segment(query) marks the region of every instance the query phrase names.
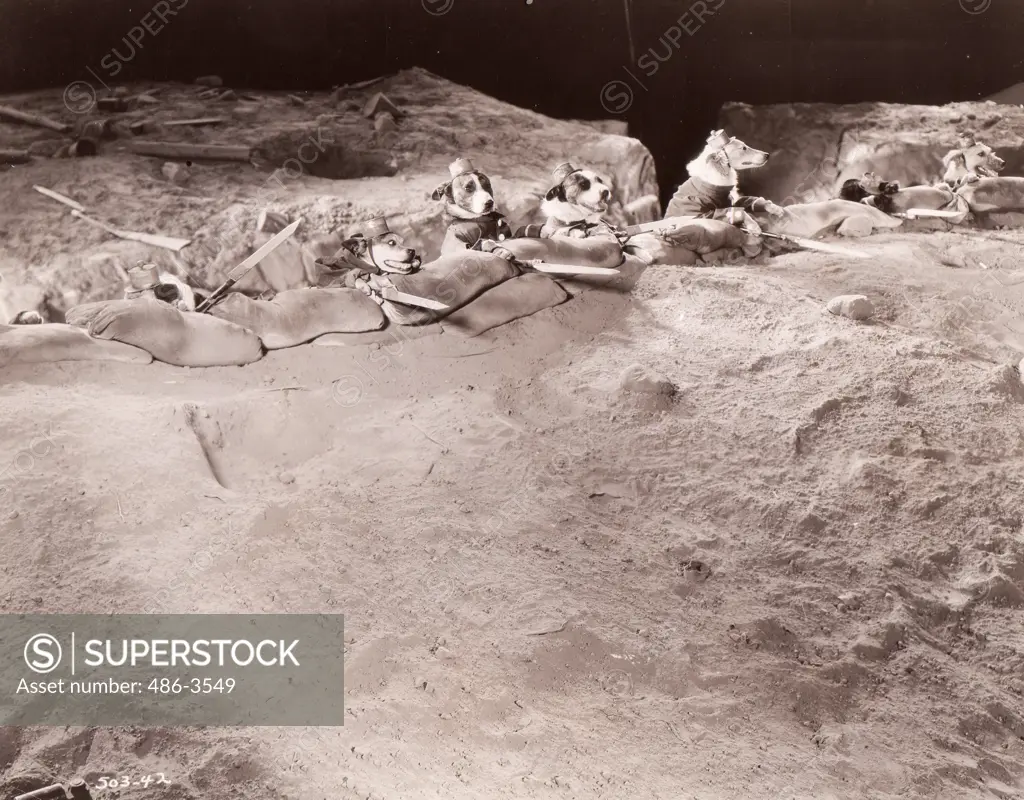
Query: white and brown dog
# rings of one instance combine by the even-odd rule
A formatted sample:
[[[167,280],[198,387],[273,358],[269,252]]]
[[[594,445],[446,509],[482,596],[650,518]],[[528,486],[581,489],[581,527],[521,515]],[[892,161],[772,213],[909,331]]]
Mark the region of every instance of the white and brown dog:
[[[490,180],[486,174],[475,169],[469,159],[459,158],[449,166],[450,179],[437,187],[431,194],[431,199],[444,202],[443,220],[446,227],[446,235],[441,247],[441,254],[445,255],[471,249],[489,252],[511,259],[513,255],[499,244],[512,236],[512,232],[503,215],[496,210],[494,196]]]
[[[547,192],[541,206],[541,212],[547,220],[538,232],[543,239],[555,235],[583,238],[595,235],[614,235],[613,229],[601,219],[607,210],[611,195],[611,189],[597,173],[588,169],[578,169],[568,162],[557,165],[552,174],[554,184]]]
[[[945,155],[942,162],[946,168],[942,181],[954,189],[975,182],[985,177],[998,177],[998,172],[1005,168],[1005,162],[997,156],[992,148],[976,140],[972,133],[962,133],[958,140],[958,149],[952,150]]]
[[[767,163],[770,153],[752,148],[737,138],[727,136],[722,129],[711,133],[701,154],[687,165],[689,179],[680,186],[669,203],[664,218],[675,217],[708,218],[724,220],[755,231],[760,229],[747,212],[765,211],[773,216],[782,216],[783,208],[764,198],[741,196],[738,190],[738,171],[757,168]]]
[[[378,217],[364,223],[359,231],[343,241],[342,246],[333,256],[316,262],[321,268],[318,284],[325,288],[357,288],[379,303],[384,302],[379,292],[383,288],[392,288],[388,274],[406,275],[419,271],[421,264],[421,258],[414,249],[405,246],[403,238],[391,230],[386,217]]]

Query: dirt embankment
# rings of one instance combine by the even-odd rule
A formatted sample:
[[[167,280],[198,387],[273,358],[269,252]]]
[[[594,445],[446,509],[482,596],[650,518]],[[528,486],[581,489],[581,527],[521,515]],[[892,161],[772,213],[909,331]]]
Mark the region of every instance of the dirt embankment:
[[[358,223],[382,214],[428,259],[436,258],[443,235],[440,205],[428,196],[448,175],[449,162],[464,156],[491,176],[499,207],[514,226],[537,222],[539,206],[555,165],[568,159],[606,174],[615,191],[609,217],[617,221],[647,221],[652,213],[625,210],[635,200],[658,193],[653,158],[638,140],[602,132],[585,124],[560,121],[505,103],[415,68],[366,86],[292,99],[286,93],[235,93],[224,100],[199,96],[205,87],[174,85],[129,86],[129,96],[146,92],[156,101],[119,114],[70,113],[57,90],[4,98],[2,102],[82,127],[105,116],[123,133],[131,122],[147,121],[150,132],[101,142],[98,157],[75,159],[36,158],[7,172],[0,193],[6,211],[0,223],[0,311],[47,305],[55,318],[73,304],[120,295],[123,280],[119,272],[144,258],[213,286],[263,241],[254,229],[257,215],[265,207],[305,221],[288,253],[299,260],[298,247],[326,234],[347,235]],[[152,140],[254,147],[253,163],[197,162],[191,165],[192,179],[178,187],[160,173],[165,159],[139,156],[127,151],[130,142]],[[194,239],[179,255],[115,239],[68,215],[68,209],[32,191],[36,183],[73,197],[93,215],[120,228]],[[395,129],[379,131],[362,113],[368,99],[381,91],[401,109]],[[23,147],[60,136],[48,131],[0,121],[0,146]],[[218,125],[166,127],[169,120],[223,118]],[[247,288],[261,287],[257,273]]]
[[[926,184],[940,180],[943,172],[941,158],[956,145],[957,132],[970,129],[1008,163],[1004,175],[1024,175],[1024,108],[987,102],[950,104],[942,107],[865,103],[849,105],[801,104],[755,106],[739,103],[728,103],[720,112],[719,125],[756,148],[770,151],[772,155],[766,167],[742,175],[742,187],[747,193],[769,197],[782,204],[816,201],[836,197],[843,181],[870,171],[905,185]]]

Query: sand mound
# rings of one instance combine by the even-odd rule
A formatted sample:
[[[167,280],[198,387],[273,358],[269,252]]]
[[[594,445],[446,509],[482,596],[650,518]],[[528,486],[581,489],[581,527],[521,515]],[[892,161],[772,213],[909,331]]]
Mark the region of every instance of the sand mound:
[[[429,199],[429,192],[446,178],[448,163],[465,155],[491,176],[499,206],[515,225],[538,222],[539,203],[550,184],[550,169],[567,158],[606,174],[615,189],[609,217],[621,223],[649,220],[652,208],[640,219],[623,208],[658,191],[653,159],[640,141],[602,132],[586,124],[559,121],[507,104],[415,68],[357,90],[307,96],[305,105],[297,106],[283,93],[258,95],[259,115],[237,118],[230,113],[236,101],[200,100],[201,87],[168,84],[130,87],[132,92],[147,90],[161,102],[120,115],[124,122],[149,120],[152,132],[102,143],[99,157],[69,160],[39,159],[6,174],[2,194],[10,198],[2,225],[0,311],[19,310],[41,289],[52,319],[74,304],[120,296],[122,279],[117,271],[145,258],[181,275],[188,274],[201,284],[214,285],[262,242],[254,228],[258,211],[267,208],[306,220],[295,239],[301,245],[334,230],[345,234],[357,223],[382,213],[429,261],[437,256],[443,235],[439,205]],[[196,161],[190,182],[174,186],[160,173],[164,159],[133,155],[125,148],[135,139],[253,147],[253,165]],[[112,238],[68,216],[66,208],[30,190],[37,183],[73,197],[95,215],[125,229],[193,238],[180,255]],[[99,114],[70,115],[57,91],[3,100],[81,125]],[[368,98],[382,91],[403,111],[395,131],[379,132],[361,112]],[[6,146],[24,146],[54,134],[0,121],[0,137]],[[221,116],[225,122],[207,127],[160,127],[169,120]],[[271,287],[274,282],[256,271],[243,288],[257,292]]]

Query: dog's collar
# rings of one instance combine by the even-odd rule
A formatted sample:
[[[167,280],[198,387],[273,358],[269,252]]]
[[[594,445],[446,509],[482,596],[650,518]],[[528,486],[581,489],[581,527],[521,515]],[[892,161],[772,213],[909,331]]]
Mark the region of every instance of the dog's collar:
[[[495,210],[484,214],[469,216],[468,215],[473,213],[452,204],[446,204],[444,212],[449,221],[472,222],[487,222],[505,219],[504,216],[499,212]]]

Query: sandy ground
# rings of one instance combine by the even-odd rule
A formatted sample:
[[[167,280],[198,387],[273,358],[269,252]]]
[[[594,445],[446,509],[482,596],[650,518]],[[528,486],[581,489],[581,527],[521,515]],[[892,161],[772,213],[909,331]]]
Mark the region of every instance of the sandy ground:
[[[96,364],[20,368],[5,375],[0,419],[13,472],[2,518],[4,612],[343,612],[347,615],[345,728],[4,730],[0,757],[7,792],[36,777],[163,771],[174,783],[161,797],[416,798],[907,798],[1019,797],[1024,753],[1024,539],[1021,534],[1024,389],[1013,366],[1024,351],[1024,276],[1014,272],[1024,236],[986,233],[891,233],[858,243],[877,257],[857,262],[808,253],[779,256],[766,266],[707,268],[649,267],[631,296],[596,291],[472,341],[449,336],[274,352],[251,367],[203,370]],[[623,393],[618,376],[633,363],[664,374],[680,387],[675,399]],[[868,293],[878,312],[870,324],[830,316],[823,308],[830,296]],[[184,415],[194,405],[210,461]]]

